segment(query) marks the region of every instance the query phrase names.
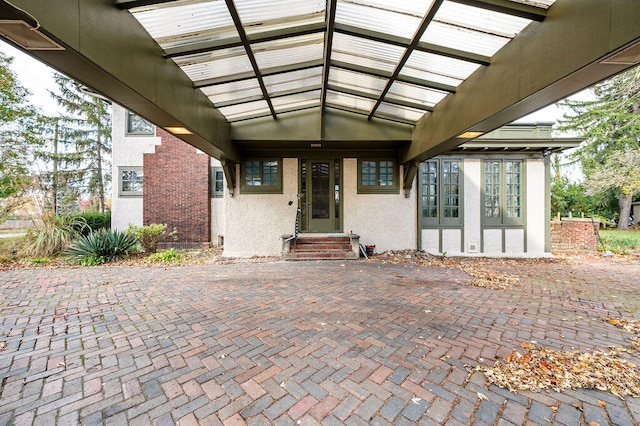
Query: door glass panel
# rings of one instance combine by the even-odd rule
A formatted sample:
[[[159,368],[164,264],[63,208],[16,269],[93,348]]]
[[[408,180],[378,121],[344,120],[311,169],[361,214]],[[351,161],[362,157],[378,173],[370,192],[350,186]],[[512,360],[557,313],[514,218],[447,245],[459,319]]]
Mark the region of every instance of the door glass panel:
[[[336,227],[338,226],[340,214],[340,160],[334,160],[334,178],[335,200],[335,209]]]
[[[326,219],[330,218],[330,193],[331,195],[329,174],[330,168],[330,163],[326,162],[311,162],[312,194],[312,219]]]

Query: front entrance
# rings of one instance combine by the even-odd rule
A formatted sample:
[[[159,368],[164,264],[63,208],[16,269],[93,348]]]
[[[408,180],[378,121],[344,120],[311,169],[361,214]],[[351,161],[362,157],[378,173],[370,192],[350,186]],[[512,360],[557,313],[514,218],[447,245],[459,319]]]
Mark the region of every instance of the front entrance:
[[[341,159],[300,159],[300,186],[301,230],[305,232],[323,233],[328,232],[341,232]]]

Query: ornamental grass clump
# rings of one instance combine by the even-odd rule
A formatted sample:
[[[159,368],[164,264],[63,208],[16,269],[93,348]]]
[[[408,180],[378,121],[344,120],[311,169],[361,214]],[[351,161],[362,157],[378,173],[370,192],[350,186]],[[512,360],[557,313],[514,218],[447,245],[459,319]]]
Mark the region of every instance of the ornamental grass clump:
[[[89,266],[97,265],[122,258],[127,256],[136,249],[137,241],[133,236],[125,232],[121,232],[107,229],[100,229],[80,238],[70,247],[65,251],[65,255],[72,260],[82,265]]]

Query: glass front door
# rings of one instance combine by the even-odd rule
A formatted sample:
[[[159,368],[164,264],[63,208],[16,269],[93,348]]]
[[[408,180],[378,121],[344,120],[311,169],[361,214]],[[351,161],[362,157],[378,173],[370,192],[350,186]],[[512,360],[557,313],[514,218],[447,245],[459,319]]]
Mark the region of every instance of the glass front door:
[[[340,200],[341,196],[340,185],[340,178],[341,160],[301,160],[301,207],[303,215],[302,230],[310,232],[334,232],[340,230]]]

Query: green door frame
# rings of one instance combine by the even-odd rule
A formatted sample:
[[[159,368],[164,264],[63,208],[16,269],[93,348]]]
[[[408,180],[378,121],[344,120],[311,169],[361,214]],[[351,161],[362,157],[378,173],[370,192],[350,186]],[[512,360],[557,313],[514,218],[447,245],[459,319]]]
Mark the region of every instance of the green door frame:
[[[302,232],[319,233],[342,232],[342,206],[343,202],[342,177],[342,159],[333,158],[329,159],[322,159],[312,158],[300,160],[300,206],[302,213],[301,228]],[[326,175],[322,176],[322,168],[313,166],[319,164],[326,164]],[[319,184],[324,187],[317,192]],[[320,175],[316,174],[314,179],[314,172],[320,172]],[[315,204],[313,199],[318,200]]]

